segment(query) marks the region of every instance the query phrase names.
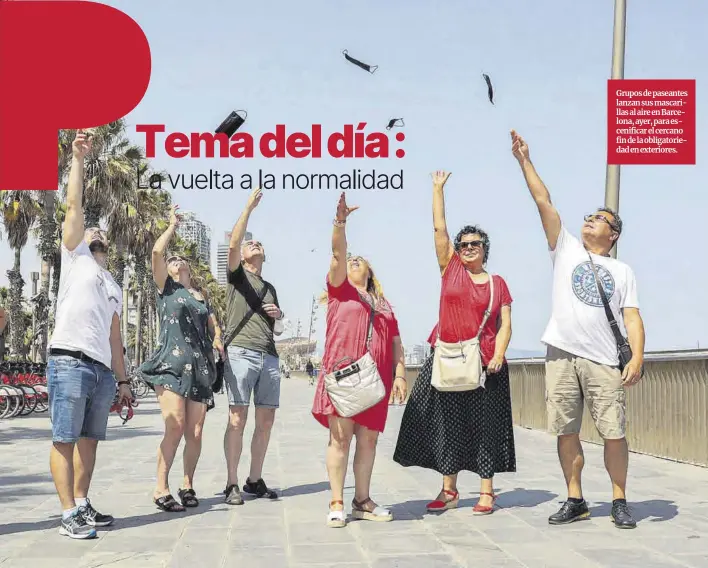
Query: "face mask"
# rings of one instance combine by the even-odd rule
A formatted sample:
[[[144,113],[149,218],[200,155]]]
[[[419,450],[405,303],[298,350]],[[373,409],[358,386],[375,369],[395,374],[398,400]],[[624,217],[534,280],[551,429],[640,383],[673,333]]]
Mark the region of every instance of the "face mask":
[[[377,65],[371,66],[356,59],[348,55],[348,51],[346,49],[341,52],[345,55],[346,60],[369,72],[373,74],[379,66]]]
[[[104,253],[104,254],[108,252],[108,249],[106,245],[101,241],[94,241],[90,243],[89,248],[92,253]]]
[[[491,103],[494,105],[493,98],[494,92],[493,94],[493,89],[490,78],[487,74],[483,74],[483,78],[484,78],[487,84],[488,88],[488,97]]]
[[[394,127],[401,127],[405,126],[404,121],[403,123],[403,118],[393,118],[395,119],[391,119],[386,127],[387,130],[391,130]]]
[[[242,125],[244,123],[247,116],[247,112],[243,110],[231,112],[223,122],[219,125],[215,131],[215,133],[225,133],[230,138]],[[242,112],[245,116],[240,116],[237,112]]]

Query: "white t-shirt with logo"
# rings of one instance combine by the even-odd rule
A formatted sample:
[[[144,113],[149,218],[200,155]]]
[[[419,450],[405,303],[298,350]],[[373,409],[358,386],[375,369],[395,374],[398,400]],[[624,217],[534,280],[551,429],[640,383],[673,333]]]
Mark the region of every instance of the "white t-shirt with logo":
[[[69,251],[62,242],[61,249],[62,259],[55,328],[50,343],[50,348],[58,348],[81,352],[111,368],[112,358],[109,338],[113,315],[121,316],[122,304],[122,292],[109,272],[96,262],[86,242],[82,240],[75,250]]]
[[[608,321],[595,280],[588,254],[582,242],[561,227],[556,247],[551,253],[553,270],[552,314],[542,339],[543,343],[592,361],[611,366],[618,366],[617,344]],[[639,308],[635,276],[629,265],[615,259],[591,254],[611,309],[622,333],[626,335],[621,308]]]

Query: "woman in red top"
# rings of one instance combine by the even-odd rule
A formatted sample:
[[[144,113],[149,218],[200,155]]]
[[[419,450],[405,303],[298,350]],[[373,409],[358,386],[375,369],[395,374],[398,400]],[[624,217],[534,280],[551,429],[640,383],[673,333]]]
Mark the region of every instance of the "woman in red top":
[[[332,238],[332,258],[327,281],[327,323],[325,347],[312,413],[319,422],[331,431],[326,460],[332,495],[327,525],[334,527],[345,527],[343,492],[351,441],[356,435],[356,448],[354,458],[355,495],[352,504],[352,516],[357,519],[389,521],[393,518],[390,511],[379,506],[371,500],[369,492],[378,436],[385,429],[390,393],[403,402],[406,394],[404,355],[396,318],[368,262],[358,256],[348,256],[345,229],[347,217],[359,207],[347,207],[344,192],[339,200]],[[339,417],[325,388],[324,376],[361,358],[365,353],[372,304],[375,309],[373,329],[369,349],[386,389],[386,396],[376,405],[350,418]]]
[[[511,336],[511,296],[504,280],[496,274],[493,278],[493,299],[491,313],[480,336],[480,348],[483,368],[486,372],[486,383],[475,390],[460,392],[440,392],[431,385],[433,362],[432,353],[422,368],[406,406],[393,459],[403,466],[417,466],[434,470],[443,475],[443,488],[437,498],[427,506],[429,511],[440,511],[456,507],[459,501],[457,482],[458,472],[465,470],[477,473],[481,479],[480,499],[473,509],[476,514],[490,514],[494,509],[493,477],[495,473],[516,471],[516,463],[508,370],[505,355]],[[490,276],[484,269],[489,253],[489,238],[483,230],[475,226],[466,226],[458,234],[453,245],[448,235],[445,217],[443,188],[449,174],[437,171],[434,175],[433,208],[436,253],[442,276],[439,321],[428,340],[434,348],[439,333],[441,342],[452,343],[476,337],[490,303]]]

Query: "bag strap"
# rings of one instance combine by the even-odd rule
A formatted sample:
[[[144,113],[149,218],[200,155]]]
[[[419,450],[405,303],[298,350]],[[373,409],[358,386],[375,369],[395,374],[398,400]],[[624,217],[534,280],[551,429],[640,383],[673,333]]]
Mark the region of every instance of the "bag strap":
[[[603,287],[600,283],[597,270],[589,251],[587,251],[593,273],[596,285],[604,306],[605,313],[618,346],[624,345],[625,341],[626,341],[620,330],[615,317],[609,305],[609,302]]]
[[[248,322],[255,313],[255,309],[251,306],[251,310],[245,315],[234,331],[231,336],[226,343],[227,346],[238,334]],[[264,282],[264,287],[258,298],[260,306],[264,300],[269,290],[268,284]]]
[[[476,338],[479,339],[484,328],[490,316],[492,310],[494,297],[494,282],[493,275],[491,274],[489,275],[490,289],[490,299],[488,307],[485,312],[484,317],[477,334]]]
[[[374,306],[375,304],[373,296],[372,297],[372,305],[366,300],[363,297],[360,292],[359,297],[369,306],[370,310],[369,322],[365,347],[367,351],[370,349],[370,343],[372,338],[373,332],[373,328],[375,312]]]

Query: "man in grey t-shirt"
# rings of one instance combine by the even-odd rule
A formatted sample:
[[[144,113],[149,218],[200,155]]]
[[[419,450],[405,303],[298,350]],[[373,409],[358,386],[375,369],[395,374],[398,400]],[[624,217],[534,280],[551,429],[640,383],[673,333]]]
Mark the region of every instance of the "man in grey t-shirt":
[[[230,504],[244,504],[238,485],[237,470],[242,450],[243,436],[252,392],[254,400],[256,421],[252,444],[250,474],[242,490],[257,497],[277,498],[277,494],[269,489],[262,478],[262,469],[275,416],[275,410],[279,407],[280,386],[279,358],[275,347],[274,332],[275,322],[283,318],[275,288],[261,276],[265,256],[262,244],[255,240],[244,241],[248,220],[262,198],[261,189],[255,189],[231,234],[228,263],[227,307],[225,345],[229,353],[225,367],[225,379],[229,403],[229,422],[225,435],[224,445],[227,464],[227,481],[224,500]]]

